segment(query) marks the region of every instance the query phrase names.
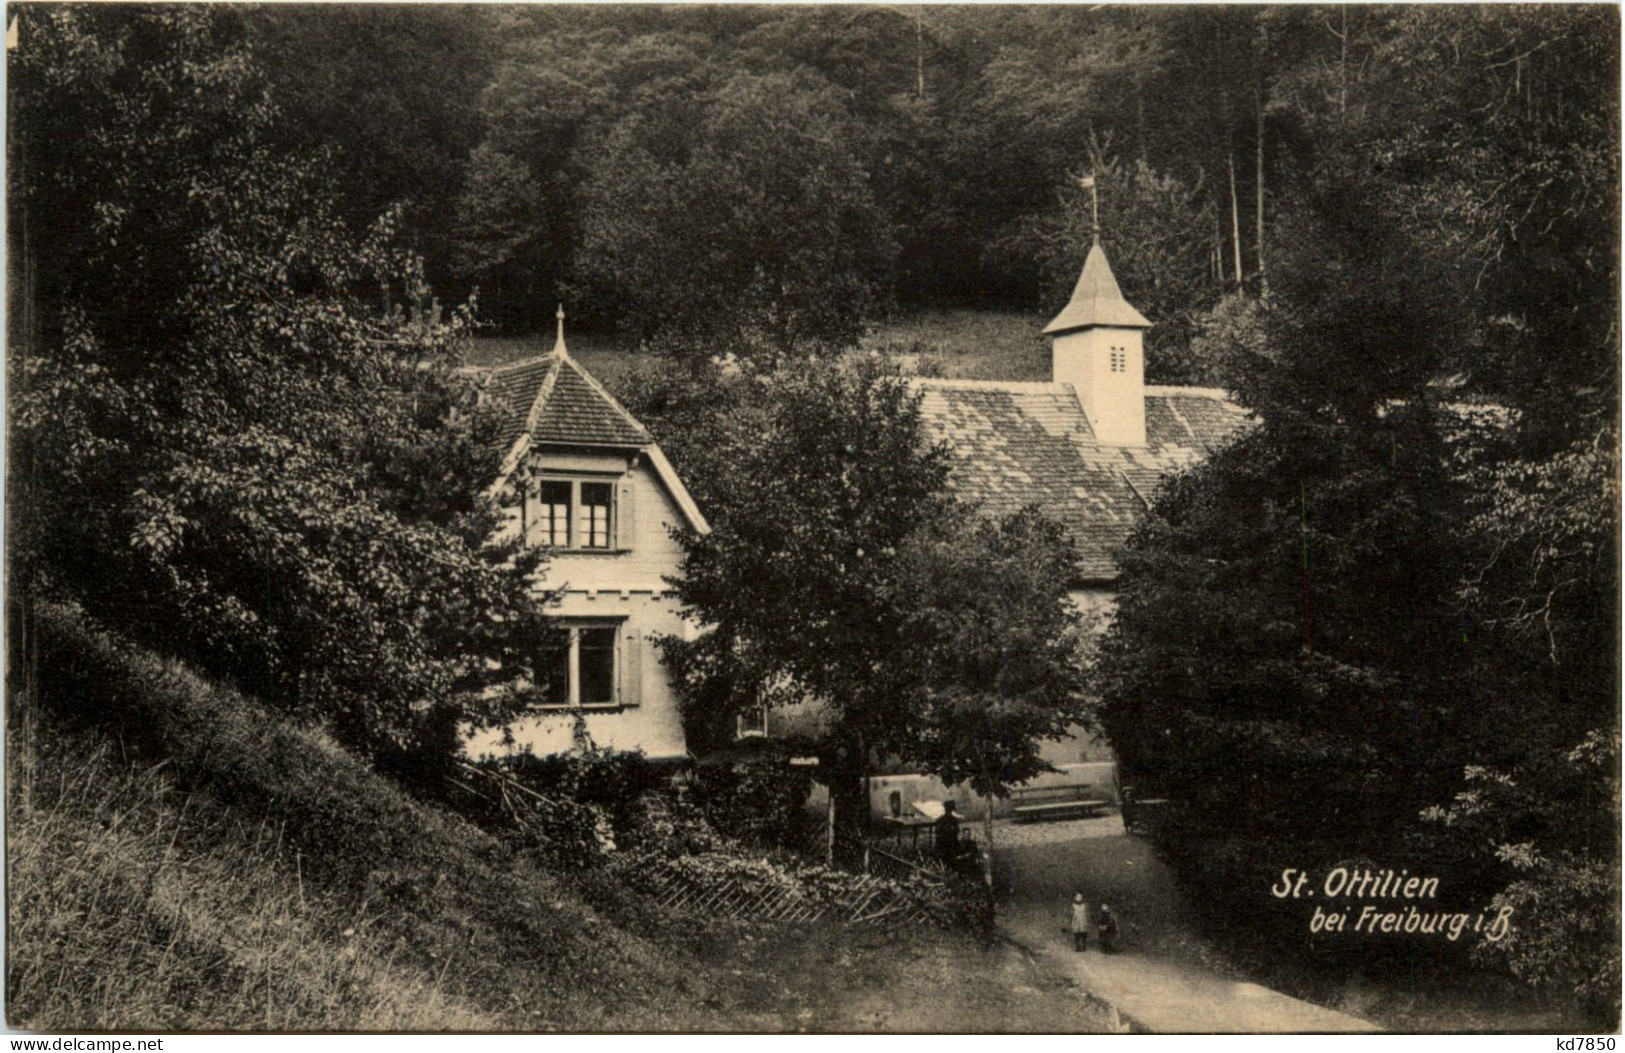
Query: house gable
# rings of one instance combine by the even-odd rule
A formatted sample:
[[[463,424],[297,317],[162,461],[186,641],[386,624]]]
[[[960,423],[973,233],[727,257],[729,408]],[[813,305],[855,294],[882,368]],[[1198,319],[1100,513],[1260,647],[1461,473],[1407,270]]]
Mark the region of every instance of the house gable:
[[[486,396],[503,412],[503,425],[496,440],[505,453],[499,473],[487,492],[501,495],[516,470],[533,449],[547,449],[552,459],[570,456],[569,448],[615,452],[638,451],[648,462],[659,481],[683,515],[687,527],[703,533],[710,527],[677,473],[646,428],[583,367],[559,348],[550,353],[484,371]]]
[[[544,756],[575,749],[577,721],[582,719],[597,745],[675,761],[688,755],[675,686],[660,659],[658,640],[695,633],[670,592],[666,579],[678,570],[682,554],[674,529],[709,530],[707,522],[650,433],[565,350],[561,325],[560,338],[553,353],[483,371],[484,398],[502,413],[500,473],[487,489],[506,509],[505,534],[550,551],[532,586],[562,631],[564,640],[540,644],[535,667],[556,670],[547,695],[537,694],[532,708],[506,728],[472,733],[463,746],[471,756],[501,756],[525,749]]]

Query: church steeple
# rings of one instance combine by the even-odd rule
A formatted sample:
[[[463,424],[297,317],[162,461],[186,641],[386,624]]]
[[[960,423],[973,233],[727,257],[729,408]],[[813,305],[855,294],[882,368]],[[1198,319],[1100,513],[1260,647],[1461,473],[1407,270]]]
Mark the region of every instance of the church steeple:
[[[1094,326],[1108,326],[1143,329],[1151,327],[1151,323],[1136,309],[1125,300],[1100,243],[1096,233],[1068,305],[1042,330],[1045,335],[1058,335]]]
[[[1052,337],[1052,379],[1072,386],[1097,440],[1108,446],[1145,446],[1143,331],[1153,324],[1124,299],[1096,231],[1070,301],[1042,332]]]

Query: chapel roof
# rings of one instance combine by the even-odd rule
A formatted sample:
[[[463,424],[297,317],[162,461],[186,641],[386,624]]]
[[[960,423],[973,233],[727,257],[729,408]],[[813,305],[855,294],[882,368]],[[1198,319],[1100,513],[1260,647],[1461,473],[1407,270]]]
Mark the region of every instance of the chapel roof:
[[[1042,331],[1048,336],[1096,326],[1108,326],[1122,328],[1150,328],[1153,323],[1125,300],[1098,239],[1091,246],[1070,300],[1066,306]]]
[[[986,382],[921,379],[912,383],[921,394],[922,421],[931,439],[948,443],[953,455],[952,484],[959,495],[977,504],[983,514],[1004,517],[1032,503],[1067,528],[1079,553],[1079,580],[1110,581],[1118,575],[1115,554],[1147,511],[1159,485],[1168,474],[1202,460],[1248,425],[1248,413],[1216,388],[1145,387],[1146,446],[1108,446],[1097,441],[1071,385],[1054,383]]]

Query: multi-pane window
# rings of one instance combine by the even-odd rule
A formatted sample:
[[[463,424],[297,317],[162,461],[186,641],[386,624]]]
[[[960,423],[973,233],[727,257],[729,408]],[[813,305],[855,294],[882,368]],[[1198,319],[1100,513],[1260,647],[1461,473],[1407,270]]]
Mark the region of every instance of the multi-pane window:
[[[565,479],[543,479],[534,484],[535,488],[522,510],[524,535],[529,544],[560,549],[610,551],[615,545],[615,500],[616,488],[615,483]]]
[[[617,661],[620,627],[613,624],[583,624],[570,626],[537,653],[534,660],[538,687],[538,704],[545,706],[600,706],[617,704]]]
[[[610,520],[613,486],[608,483],[590,483],[582,482],[580,486],[581,501],[579,547],[593,549],[606,549],[610,547]]]
[[[548,481],[540,482],[537,512],[537,521],[534,527],[533,540],[535,544],[561,548],[570,546],[569,531],[572,501],[572,485],[569,481]]]
[[[1118,347],[1113,347],[1110,351],[1110,372],[1124,372],[1126,369],[1126,352],[1124,348]]]

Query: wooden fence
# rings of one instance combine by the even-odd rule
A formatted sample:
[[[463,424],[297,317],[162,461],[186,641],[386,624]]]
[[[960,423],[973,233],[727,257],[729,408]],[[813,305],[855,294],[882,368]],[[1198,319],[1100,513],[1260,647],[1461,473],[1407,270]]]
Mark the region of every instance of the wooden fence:
[[[795,880],[767,881],[750,874],[707,874],[659,866],[642,874],[642,882],[656,901],[670,910],[708,917],[805,923],[827,920],[853,924],[899,923],[930,923],[940,919],[925,890],[918,892],[878,875],[847,875],[837,884],[827,879],[816,883]]]

